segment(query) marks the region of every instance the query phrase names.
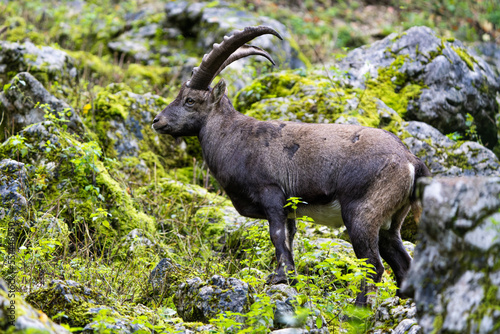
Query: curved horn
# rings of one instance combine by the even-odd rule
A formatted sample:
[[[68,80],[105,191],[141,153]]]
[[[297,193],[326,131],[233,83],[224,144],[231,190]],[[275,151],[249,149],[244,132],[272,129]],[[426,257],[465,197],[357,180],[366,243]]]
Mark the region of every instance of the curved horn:
[[[253,55],[258,55],[262,56],[266,58],[275,66],[276,64],[270,55],[264,50],[258,47],[250,45],[243,45],[232,54],[229,57],[221,66],[218,70],[213,77],[214,79],[223,70],[232,63],[242,58]]]
[[[257,26],[255,27],[247,27],[242,31],[235,32],[231,37],[225,36],[222,44],[214,44],[212,51],[204,56],[202,61],[199,67],[194,69],[192,79],[187,82],[187,86],[193,89],[206,90],[217,74],[221,71],[228,65],[234,61],[250,55],[260,55],[265,57],[274,63],[269,55],[263,50],[255,47],[247,46],[241,48],[244,44],[257,37],[266,34],[271,34],[281,39],[283,38],[272,28],[264,26]]]

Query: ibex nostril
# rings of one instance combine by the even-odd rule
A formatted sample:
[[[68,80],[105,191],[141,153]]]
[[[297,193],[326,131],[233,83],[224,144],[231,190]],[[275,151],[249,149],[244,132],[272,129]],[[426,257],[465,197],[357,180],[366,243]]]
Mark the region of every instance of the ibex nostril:
[[[157,117],[153,120],[153,124],[158,122],[159,120],[159,118]]]

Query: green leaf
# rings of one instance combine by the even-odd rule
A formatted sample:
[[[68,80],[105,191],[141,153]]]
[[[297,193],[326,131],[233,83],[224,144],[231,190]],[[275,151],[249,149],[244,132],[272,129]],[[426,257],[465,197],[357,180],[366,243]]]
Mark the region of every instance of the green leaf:
[[[321,316],[318,316],[316,319],[316,326],[318,329],[322,328],[323,324],[323,321]]]

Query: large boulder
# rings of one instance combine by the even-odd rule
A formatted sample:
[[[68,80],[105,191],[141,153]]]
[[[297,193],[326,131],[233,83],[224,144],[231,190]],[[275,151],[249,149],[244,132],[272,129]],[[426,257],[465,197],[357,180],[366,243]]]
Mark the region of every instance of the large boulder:
[[[477,51],[480,56],[488,62],[498,76],[500,73],[500,45],[494,42],[486,42],[484,43],[478,43],[474,45],[474,50]]]
[[[22,44],[14,42],[0,41],[0,84],[4,84],[13,77],[16,73],[28,71],[45,84],[56,81],[63,82],[67,80],[71,81],[75,79],[77,75],[77,71],[72,58],[68,56],[66,52],[47,46],[38,46],[28,41]]]
[[[102,153],[96,142],[92,141],[82,143],[50,121],[34,124],[24,129],[16,136],[11,137],[0,146],[0,158],[17,155],[26,166],[28,177],[39,177],[41,181],[37,185],[37,191],[45,192],[47,201],[56,198],[70,210],[57,213],[59,218],[69,225],[70,230],[82,219],[88,221],[94,231],[108,235],[125,234],[136,228],[142,228],[146,233],[156,231],[155,220],[137,208],[131,195],[127,192],[126,188],[115,180],[110,174],[107,167],[99,159]],[[93,203],[99,203],[104,211],[97,219],[92,219],[96,209]],[[72,210],[76,210],[80,213],[79,217],[75,217]],[[53,189],[57,191],[48,191]]]
[[[51,318],[62,312],[66,315],[62,319],[62,321],[69,324],[74,327],[77,326],[84,326],[92,320],[92,314],[88,311],[92,308],[109,302],[103,295],[77,282],[70,280],[65,281],[59,280],[52,280],[48,286],[32,292],[27,295],[26,300],[27,301],[43,311]]]
[[[466,122],[468,112],[473,116],[478,133],[486,147],[493,148],[497,142],[497,132],[495,116],[498,112],[498,105],[494,97],[500,90],[500,81],[491,68],[482,58],[473,56],[473,53],[458,40],[441,39],[429,27],[414,27],[399,35],[392,34],[380,41],[351,51],[340,64],[341,69],[348,71],[350,85],[363,87],[368,79],[378,76],[385,69],[391,68],[395,70],[394,79],[401,89],[410,84],[416,84],[422,87],[419,97],[407,104],[406,119],[426,122],[446,134],[457,131],[463,134],[468,130]]]
[[[418,323],[422,328],[423,333],[497,333],[500,320],[500,313],[498,307],[500,303],[500,255],[500,177],[460,177],[458,178],[437,178],[420,183],[423,212],[420,223],[419,242],[415,250],[413,262],[403,287],[404,291],[413,296],[417,306]]]
[[[3,117],[3,121],[0,125],[0,139],[6,133],[15,134],[27,126],[36,123],[49,119],[57,120],[63,124],[71,132],[81,134],[83,133],[83,124],[80,118],[66,102],[50,94],[38,80],[28,72],[21,72],[14,77],[4,88],[3,92],[0,95],[0,113]]]

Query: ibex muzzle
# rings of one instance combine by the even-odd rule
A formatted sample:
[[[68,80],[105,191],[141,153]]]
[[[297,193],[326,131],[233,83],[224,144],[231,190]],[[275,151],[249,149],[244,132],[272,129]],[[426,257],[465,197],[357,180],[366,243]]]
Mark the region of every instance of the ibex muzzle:
[[[419,208],[414,192],[416,179],[430,174],[426,166],[406,148],[396,136],[384,130],[352,125],[324,124],[309,124],[275,121],[259,121],[236,111],[225,94],[226,86],[222,79],[212,90],[210,85],[216,75],[235,60],[251,55],[264,56],[273,63],[271,56],[264,50],[244,44],[260,35],[271,34],[281,38],[277,32],[268,27],[248,27],[228,37],[219,45],[215,44],[212,51],[204,57],[199,68],[195,68],[191,79],[183,85],[176,99],[154,119],[153,127],[157,132],[174,136],[197,136],[202,148],[203,156],[213,175],[225,191],[240,214],[248,217],[268,220],[271,239],[275,247],[277,263],[276,272],[268,278],[271,284],[288,282],[287,273],[295,270],[292,247],[297,225],[286,204],[288,197],[299,197],[309,204],[299,206],[298,214],[311,216],[318,223],[333,226],[345,224],[357,258],[365,258],[375,267],[374,282],[380,282],[384,270],[380,256],[391,266],[400,287],[412,260],[404,249],[400,235],[401,225],[410,208]],[[359,294],[356,303],[361,306],[366,303],[366,291]]]

